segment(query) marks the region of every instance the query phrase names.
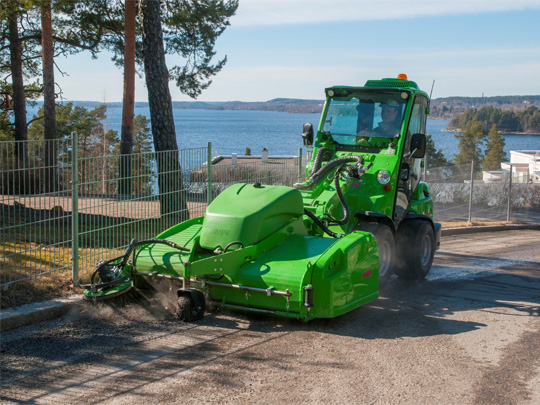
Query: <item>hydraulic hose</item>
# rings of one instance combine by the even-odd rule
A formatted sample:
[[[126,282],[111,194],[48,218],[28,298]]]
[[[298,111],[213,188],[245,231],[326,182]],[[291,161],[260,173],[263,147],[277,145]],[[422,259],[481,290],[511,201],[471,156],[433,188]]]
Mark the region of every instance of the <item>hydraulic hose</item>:
[[[331,231],[328,227],[326,227],[322,221],[311,212],[306,209],[304,209],[304,214],[306,215],[313,220],[313,222],[319,226],[322,230],[330,236],[334,238],[338,238],[340,235]]]
[[[345,200],[339,181],[341,172],[345,171],[349,171],[349,175],[355,178],[361,178],[364,172],[370,168],[374,163],[369,163],[365,169],[361,169],[361,167],[356,166],[356,167],[345,164],[347,163],[342,163],[338,168],[334,176],[334,181],[335,187],[339,200],[342,205],[344,213],[344,217],[340,220],[331,219],[338,225],[343,225],[347,223],[350,216],[350,212]],[[326,233],[330,236],[335,238],[339,237],[339,235],[329,230],[329,228],[318,218],[308,210],[304,209],[304,213],[309,217]]]
[[[324,161],[328,161],[331,159],[332,153],[330,149],[326,147],[321,147],[317,152],[317,153],[314,160],[312,171],[311,170],[310,176],[314,173],[316,173],[321,168],[323,160]]]
[[[336,192],[341,203],[343,208],[344,213],[344,217],[340,220],[335,220],[338,225],[342,225],[346,223],[349,219],[349,217],[350,213],[344,197],[339,182],[340,173],[344,170],[346,169],[346,165],[342,164],[335,173],[334,178]]]
[[[352,156],[346,156],[335,159],[329,162],[324,166],[320,169],[310,175],[308,179],[302,183],[298,183],[294,184],[294,187],[300,190],[307,190],[312,188],[319,180],[325,176],[336,167],[346,163],[355,162],[359,165],[363,165],[364,161],[363,157],[359,155],[354,155]]]
[[[366,170],[367,171],[373,164],[371,161],[362,171],[357,171],[353,168],[352,174],[350,171],[351,167],[343,163],[336,171],[334,177],[336,193],[337,193],[339,200],[342,205],[344,213],[343,219],[339,220],[332,219],[337,225],[344,225],[349,220],[350,212],[341,189],[339,182],[340,173],[343,171],[348,171],[351,176],[356,178],[360,178]]]

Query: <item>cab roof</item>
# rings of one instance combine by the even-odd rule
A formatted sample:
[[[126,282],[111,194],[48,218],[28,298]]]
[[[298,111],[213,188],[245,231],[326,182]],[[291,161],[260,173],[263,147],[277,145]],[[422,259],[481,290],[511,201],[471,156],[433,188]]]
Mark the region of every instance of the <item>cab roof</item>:
[[[333,86],[325,89],[325,93],[328,94],[328,90],[333,89],[337,94],[344,93],[351,93],[356,91],[360,91],[368,89],[371,91],[379,89],[382,90],[408,90],[415,93],[424,93],[419,88],[416,82],[407,79],[399,78],[385,78],[378,80],[368,80],[363,87],[357,86]]]
[[[369,88],[399,88],[397,89],[406,88],[411,88],[417,90],[419,90],[417,83],[413,81],[401,79],[387,78],[379,80],[369,80],[365,83],[364,87]]]

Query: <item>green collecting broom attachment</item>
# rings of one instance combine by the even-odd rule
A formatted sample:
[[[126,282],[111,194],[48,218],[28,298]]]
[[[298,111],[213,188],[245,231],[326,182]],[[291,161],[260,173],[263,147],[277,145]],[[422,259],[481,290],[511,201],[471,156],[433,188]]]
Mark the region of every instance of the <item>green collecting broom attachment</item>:
[[[257,184],[234,184],[221,193],[208,207],[204,217],[191,219],[176,225],[150,240],[132,241],[121,256],[98,264],[84,293],[86,299],[103,300],[116,297],[129,291],[134,283],[146,279],[152,287],[161,286],[160,281],[165,283],[169,292],[176,283],[182,283],[176,290],[177,316],[184,321],[198,320],[203,316],[207,300],[218,306],[235,310],[268,314],[304,320],[336,317],[378,298],[378,252],[374,236],[366,232],[354,231],[347,235],[328,232],[324,236],[311,234],[309,230],[314,226],[313,218],[305,212],[300,190],[283,186],[264,186]],[[339,175],[346,167],[336,169]]]

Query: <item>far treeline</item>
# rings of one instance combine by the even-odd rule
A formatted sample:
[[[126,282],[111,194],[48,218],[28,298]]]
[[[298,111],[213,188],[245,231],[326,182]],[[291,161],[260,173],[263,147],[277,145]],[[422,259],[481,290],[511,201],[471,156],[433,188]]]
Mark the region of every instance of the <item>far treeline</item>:
[[[516,112],[522,111],[527,108],[533,106],[540,108],[540,95],[530,95],[526,96],[504,96],[482,97],[449,97],[432,99],[431,104],[430,118],[436,118],[451,119],[461,114],[470,109],[481,109],[487,107],[492,107],[506,111],[510,110]]]
[[[489,130],[493,125],[497,125],[500,131],[504,133],[523,133],[540,134],[540,109],[534,106],[529,107],[521,111],[517,112],[510,110],[503,110],[491,106],[478,109],[469,109],[462,114],[452,119],[448,125],[448,129],[455,130],[463,129],[468,127],[474,122],[479,121],[484,130]]]

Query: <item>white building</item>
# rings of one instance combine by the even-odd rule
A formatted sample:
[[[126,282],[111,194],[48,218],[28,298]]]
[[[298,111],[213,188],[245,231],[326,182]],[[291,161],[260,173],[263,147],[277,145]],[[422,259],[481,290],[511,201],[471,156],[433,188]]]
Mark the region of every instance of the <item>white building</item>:
[[[482,179],[484,183],[493,183],[502,182],[503,180],[504,175],[503,170],[493,170],[491,171],[483,171],[482,173],[483,177]],[[507,171],[506,176],[508,176],[508,172]]]
[[[501,167],[504,177],[508,178],[509,174],[512,173],[512,181],[522,183],[540,183],[540,150],[522,150],[518,151],[510,151],[510,162],[501,163]]]

